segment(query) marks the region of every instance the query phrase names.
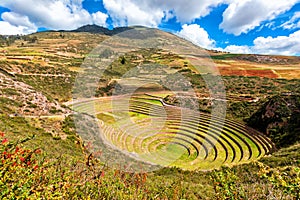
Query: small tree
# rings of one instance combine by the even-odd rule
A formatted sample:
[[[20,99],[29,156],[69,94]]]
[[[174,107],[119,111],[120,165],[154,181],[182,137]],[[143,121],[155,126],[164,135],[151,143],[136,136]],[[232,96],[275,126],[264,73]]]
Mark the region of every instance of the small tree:
[[[126,62],[126,58],[123,56],[121,59],[121,63],[123,66]]]

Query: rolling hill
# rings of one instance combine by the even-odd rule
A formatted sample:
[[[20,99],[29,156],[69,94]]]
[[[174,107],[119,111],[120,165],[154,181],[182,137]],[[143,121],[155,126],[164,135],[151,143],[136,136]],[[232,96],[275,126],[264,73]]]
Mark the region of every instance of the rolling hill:
[[[275,196],[268,196],[269,200],[281,196],[286,199],[296,199],[300,197],[299,182],[299,125],[300,61],[299,57],[260,55],[244,55],[206,50],[176,36],[159,30],[142,27],[119,28],[111,30],[93,25],[88,25],[73,31],[46,31],[24,36],[2,36],[0,42],[0,130],[2,139],[0,173],[5,173],[9,169],[8,177],[0,179],[0,188],[5,188],[0,196],[8,198],[23,197],[30,199],[47,197],[51,193],[51,198],[101,198],[134,199],[155,198],[218,199],[257,199],[266,197],[266,191],[270,191]],[[38,148],[45,154],[36,156],[41,170],[34,171],[26,164],[14,165],[14,159],[19,157],[18,145],[33,152]],[[19,184],[14,174],[23,172],[31,182],[19,194],[10,184]],[[26,158],[30,160],[33,153],[29,153]],[[36,179],[44,173],[43,180]],[[12,156],[7,156],[5,152],[10,152]]]

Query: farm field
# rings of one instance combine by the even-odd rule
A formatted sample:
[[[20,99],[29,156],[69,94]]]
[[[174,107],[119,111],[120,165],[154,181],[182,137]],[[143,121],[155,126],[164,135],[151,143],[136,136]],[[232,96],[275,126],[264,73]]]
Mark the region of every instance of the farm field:
[[[243,124],[229,120],[225,120],[221,118],[216,118],[204,113],[198,113],[187,108],[183,110],[178,107],[172,106],[164,103],[163,98],[159,97],[153,98],[154,94],[150,96],[140,94],[132,97],[124,96],[116,99],[102,98],[81,103],[81,102],[71,105],[75,111],[92,115],[97,116],[101,130],[105,140],[120,149],[129,153],[133,153],[143,160],[167,167],[178,167],[189,170],[200,169],[208,170],[221,167],[223,165],[231,166],[235,164],[240,164],[250,162],[270,153],[274,150],[275,146],[268,138]],[[223,131],[221,127],[224,122]]]
[[[23,36],[15,36],[0,45],[0,174],[5,174],[0,179],[0,198],[25,197],[30,200],[47,197],[55,198],[100,199],[220,199],[263,199],[271,193],[270,198],[295,199],[299,198],[300,139],[299,135],[300,85],[300,57],[233,54],[201,49],[173,35],[160,31],[154,31],[167,44],[179,48],[131,48],[131,43],[122,44],[111,32],[49,31]],[[106,51],[99,51],[99,45],[111,47]],[[194,51],[187,51],[178,44],[186,45]],[[153,45],[152,37],[142,39]],[[105,68],[101,68],[102,63],[106,63]],[[24,188],[17,192],[14,188]],[[145,170],[152,167],[156,170]]]
[[[298,78],[300,75],[300,69],[299,71],[300,66],[299,64],[291,65],[277,65],[275,64],[271,66],[270,65],[262,64],[254,64],[249,62],[237,61],[223,62],[225,61],[221,62],[216,62],[216,64],[222,75],[227,75],[250,76],[254,76],[272,78],[280,78],[289,79]]]
[[[262,55],[248,55],[248,56],[236,54],[220,55],[212,54],[211,57],[215,62],[217,67],[220,71],[220,74],[225,75],[251,76],[255,76],[271,78],[281,78],[288,79],[299,78],[299,71],[300,73],[299,66],[300,68],[299,62],[299,58],[295,57],[279,56],[275,56],[271,57]]]

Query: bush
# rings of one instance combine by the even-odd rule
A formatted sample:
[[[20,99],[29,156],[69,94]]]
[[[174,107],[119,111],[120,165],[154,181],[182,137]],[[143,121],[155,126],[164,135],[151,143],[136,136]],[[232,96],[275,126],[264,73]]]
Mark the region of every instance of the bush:
[[[47,160],[45,156],[39,149],[31,150],[22,148],[22,144],[32,138],[27,138],[21,141],[12,144],[1,131],[0,140],[0,199],[58,199],[56,198],[68,199],[145,199],[146,193],[145,183],[147,179],[147,173],[128,173],[108,168],[97,160],[93,158],[92,154],[86,157],[86,161],[69,160],[62,157],[52,160]]]

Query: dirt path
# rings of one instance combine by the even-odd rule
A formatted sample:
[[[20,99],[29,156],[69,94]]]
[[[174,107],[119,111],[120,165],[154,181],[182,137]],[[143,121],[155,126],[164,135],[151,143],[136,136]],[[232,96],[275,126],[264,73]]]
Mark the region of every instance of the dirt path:
[[[277,78],[282,78],[280,74],[278,73],[273,69],[271,71],[279,77]]]
[[[17,116],[13,115],[10,115],[10,117],[22,117],[26,119],[26,118],[33,119],[39,118],[42,119],[62,119],[62,120],[66,118],[66,117],[70,115],[71,114],[63,114],[59,115],[39,115],[41,116],[37,115],[36,116],[34,115],[29,115],[31,116],[27,115],[29,116],[25,115],[15,115]]]
[[[30,73],[16,73],[10,72],[10,74],[15,75],[31,76],[36,76],[51,77],[66,77],[70,78],[71,76],[72,75],[58,74],[46,74]]]

